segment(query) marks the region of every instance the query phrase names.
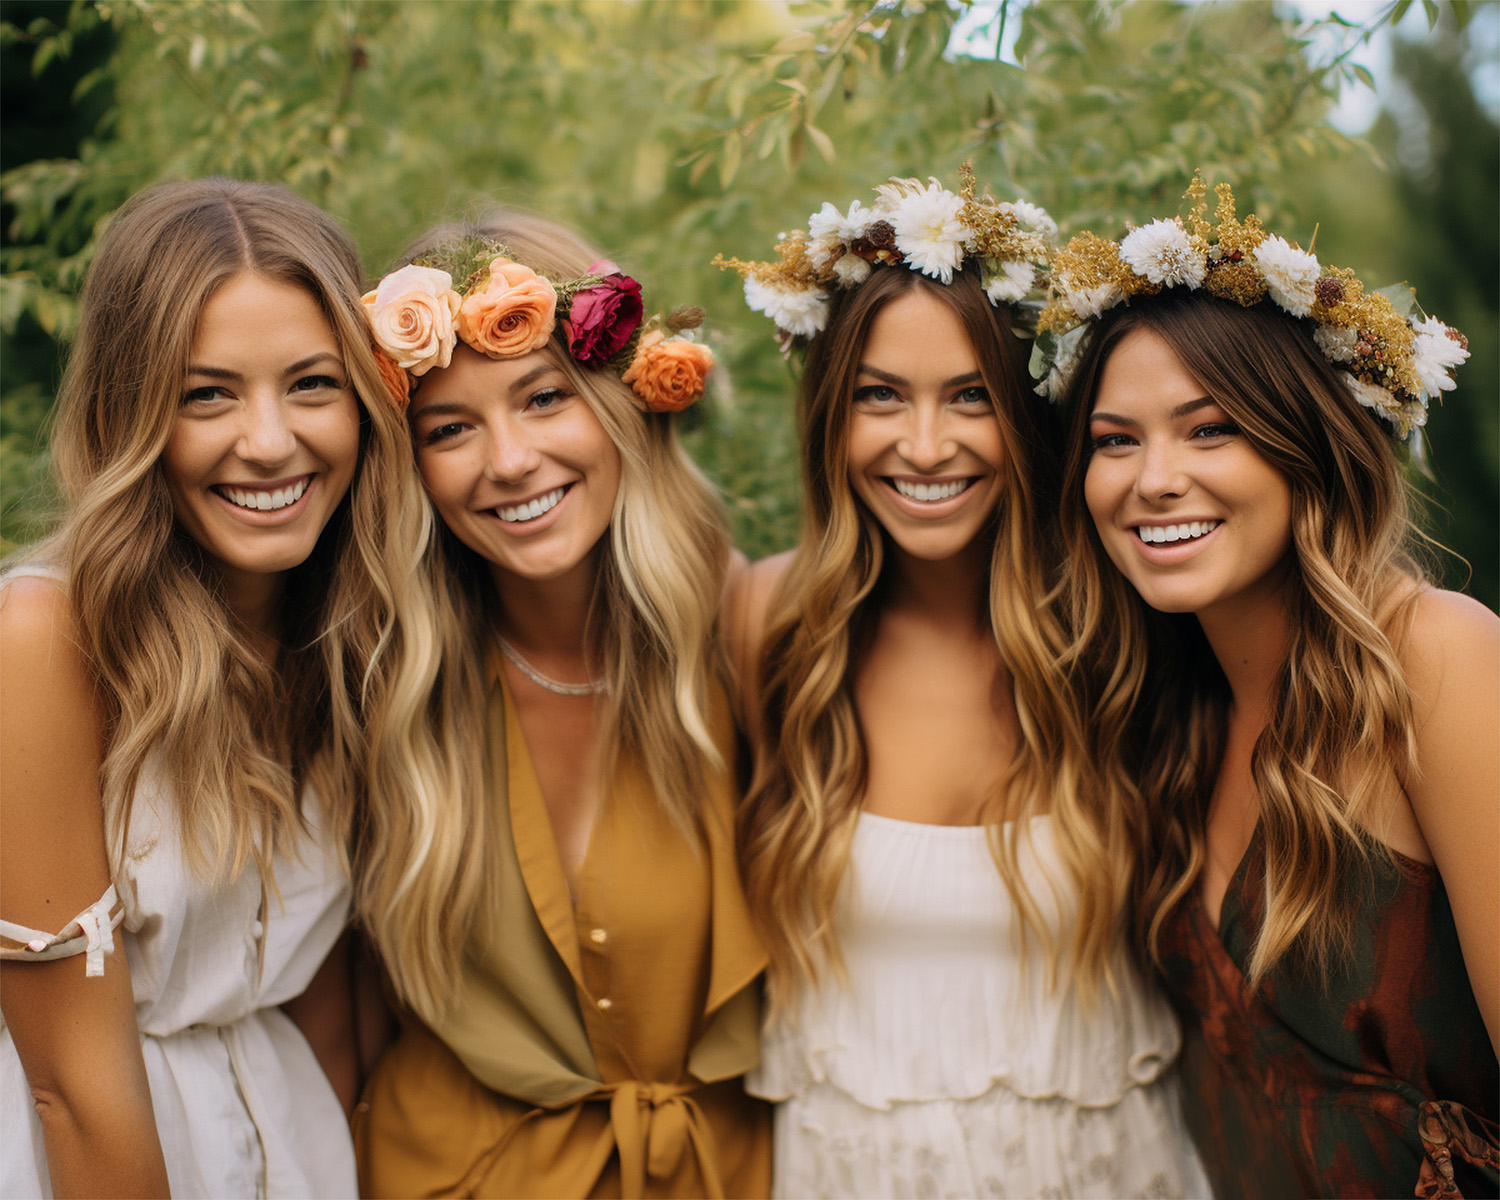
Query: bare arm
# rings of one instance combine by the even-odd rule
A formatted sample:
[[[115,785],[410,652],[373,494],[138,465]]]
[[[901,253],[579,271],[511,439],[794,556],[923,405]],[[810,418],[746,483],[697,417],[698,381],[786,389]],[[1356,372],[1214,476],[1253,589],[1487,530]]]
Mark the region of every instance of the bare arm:
[[[102,896],[111,883],[98,783],[102,741],[94,693],[76,645],[67,601],[55,584],[25,578],[12,583],[0,604],[0,781],[0,912],[6,920],[55,934]],[[17,1049],[41,1120],[53,1192],[57,1196],[166,1196],[168,1185],[142,1056],[126,955],[119,947],[105,958],[103,977],[86,978],[83,955],[47,962],[10,964],[0,975],[0,1007]]]
[[[1419,776],[1406,788],[1412,808],[1449,896],[1471,986],[1493,1045],[1500,1045],[1500,852],[1500,619],[1474,600],[1454,593],[1427,591],[1422,594],[1401,656],[1415,695],[1419,750]]]

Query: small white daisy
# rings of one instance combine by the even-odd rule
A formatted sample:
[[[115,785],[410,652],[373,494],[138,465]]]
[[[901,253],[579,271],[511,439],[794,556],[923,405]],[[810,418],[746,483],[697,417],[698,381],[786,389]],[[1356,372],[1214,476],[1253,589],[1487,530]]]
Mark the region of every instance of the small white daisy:
[[[813,337],[822,330],[827,321],[828,299],[826,293],[813,289],[798,291],[785,291],[768,286],[751,277],[745,280],[745,292],[747,303],[752,310],[763,312],[772,319],[779,328],[794,336]]]
[[[987,277],[984,284],[985,292],[992,304],[1013,303],[1022,300],[1032,289],[1035,279],[1035,267],[1032,263],[1021,261],[1005,261],[1000,264],[1000,271]]]
[[[1075,287],[1067,276],[1058,282],[1065,299],[1078,317],[1085,320],[1097,318],[1124,298],[1119,286],[1109,282],[1095,287]]]
[[[1434,317],[1428,317],[1414,325],[1414,365],[1423,393],[1429,397],[1454,388],[1455,383],[1450,371],[1468,359],[1470,351],[1447,335],[1448,325]]]
[[[1180,286],[1196,289],[1202,285],[1206,270],[1205,259],[1194,247],[1184,229],[1174,220],[1157,220],[1129,232],[1120,244],[1120,256],[1137,274],[1165,287]]]
[[[1315,288],[1322,271],[1316,256],[1296,248],[1278,236],[1269,236],[1258,245],[1252,255],[1256,266],[1266,278],[1271,298],[1289,314],[1299,317],[1308,315],[1315,298]]]

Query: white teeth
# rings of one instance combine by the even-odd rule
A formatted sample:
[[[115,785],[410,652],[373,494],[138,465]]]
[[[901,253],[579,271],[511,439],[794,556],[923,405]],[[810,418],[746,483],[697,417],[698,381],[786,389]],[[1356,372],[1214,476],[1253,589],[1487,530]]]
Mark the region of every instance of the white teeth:
[[[913,483],[894,477],[891,481],[898,493],[907,498],[925,502],[934,502],[949,499],[959,494],[970,486],[970,480],[959,480],[938,484]]]
[[[1136,531],[1141,540],[1149,544],[1160,544],[1195,539],[1207,534],[1218,526],[1220,521],[1198,521],[1162,526],[1137,526]]]
[[[305,493],[309,480],[305,477],[284,488],[267,491],[254,491],[222,486],[215,490],[239,507],[257,511],[276,511],[294,504]]]
[[[501,520],[507,522],[523,522],[536,519],[553,508],[561,500],[567,489],[562,486],[542,496],[522,504],[498,507],[494,511]]]

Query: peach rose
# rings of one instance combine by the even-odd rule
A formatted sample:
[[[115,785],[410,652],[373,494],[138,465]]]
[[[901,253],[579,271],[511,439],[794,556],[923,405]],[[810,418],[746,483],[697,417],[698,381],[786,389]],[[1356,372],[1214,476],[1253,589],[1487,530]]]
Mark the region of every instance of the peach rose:
[[[683,410],[697,401],[704,393],[706,377],[713,364],[713,355],[707,347],[681,339],[667,340],[661,330],[653,330],[641,339],[631,365],[621,377],[633,390],[648,412],[674,412]]]
[[[433,367],[448,367],[455,342],[454,318],[458,311],[460,299],[452,289],[452,279],[448,272],[410,264],[384,277],[376,290],[362,297],[377,345],[391,355],[398,365],[419,376]]]
[[[545,344],[555,328],[556,293],[552,285],[529,268],[507,259],[497,258],[491,264],[489,278],[481,289],[476,287],[463,298],[457,320],[457,333],[469,346],[495,359],[518,357],[534,351]]]

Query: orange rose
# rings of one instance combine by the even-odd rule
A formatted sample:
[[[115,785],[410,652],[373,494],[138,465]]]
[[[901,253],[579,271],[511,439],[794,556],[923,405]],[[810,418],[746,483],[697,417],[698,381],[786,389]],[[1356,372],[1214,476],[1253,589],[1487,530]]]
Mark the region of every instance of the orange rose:
[[[463,299],[457,318],[457,332],[466,344],[494,359],[520,357],[544,345],[555,328],[556,293],[552,285],[529,268],[507,259],[497,258],[491,264],[489,278],[482,288],[471,290]]]
[[[375,342],[401,366],[419,376],[434,367],[448,367],[456,337],[452,321],[458,310],[459,298],[452,288],[452,278],[447,272],[411,264],[383,277],[376,290],[361,297],[370,321]]]
[[[410,397],[410,379],[405,369],[401,367],[393,357],[378,345],[374,345],[373,349],[380,376],[388,391],[391,400],[399,412],[405,413]]]
[[[630,385],[646,410],[653,412],[674,412],[683,410],[697,401],[704,393],[706,377],[713,364],[713,355],[706,346],[680,339],[667,340],[659,329],[642,337],[633,361],[621,378]]]

